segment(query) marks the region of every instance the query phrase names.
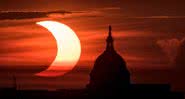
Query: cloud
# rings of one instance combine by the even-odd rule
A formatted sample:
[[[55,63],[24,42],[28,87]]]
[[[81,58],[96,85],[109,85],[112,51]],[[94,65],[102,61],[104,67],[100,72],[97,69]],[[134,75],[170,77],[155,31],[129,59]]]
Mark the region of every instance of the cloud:
[[[73,11],[72,14],[68,14],[62,15],[54,13],[55,14],[50,14],[49,16],[53,18],[58,18],[56,17],[65,18],[75,18],[88,17],[94,17],[92,18],[97,17],[101,17],[105,15],[100,11]]]
[[[157,43],[165,54],[166,54],[170,61],[170,62],[174,62],[174,60],[177,54],[178,49],[180,45],[181,41],[175,38],[174,39],[160,40],[157,41]]]
[[[11,12],[7,11],[9,12],[5,12],[1,11],[0,14],[0,20],[19,20],[28,19],[43,18],[64,18],[62,19],[67,18],[74,18],[89,17],[102,17],[104,15],[102,11],[94,10],[89,10],[85,11],[59,11],[43,12],[21,12],[17,11]]]
[[[119,7],[104,7],[100,8],[95,8],[91,9],[94,10],[98,11],[96,10],[101,11],[105,11],[110,10],[108,11],[113,10],[121,10],[121,8]]]
[[[127,18],[140,19],[184,19],[185,17],[185,16],[136,16],[134,17],[124,17]]]
[[[60,14],[64,15],[67,14],[71,14],[71,12],[67,11],[60,10],[58,11],[44,12],[28,12],[14,11],[13,12],[9,11],[6,12],[2,11],[0,13],[0,20],[15,20],[28,19],[39,18],[48,17],[49,14]]]
[[[158,16],[127,16],[121,13],[119,13],[115,12],[121,10],[121,8],[119,7],[104,7],[102,8],[96,8],[88,10],[82,11],[67,11],[63,10],[53,11],[44,12],[40,11],[32,11],[28,12],[24,11],[0,11],[0,20],[17,20],[26,19],[43,18],[69,18],[90,17],[112,17],[113,14],[115,18],[116,17],[121,17],[123,19],[185,19],[185,16],[162,16],[164,15]]]
[[[56,17],[69,18],[74,17],[72,18],[76,17],[74,18],[78,17],[76,18],[83,17],[103,17],[109,15],[110,15],[110,12],[108,11],[114,11],[122,9],[119,7],[104,7],[102,8],[93,8],[88,10],[82,11],[72,11],[72,14],[66,14],[62,16],[58,14],[50,14],[50,17]],[[112,15],[114,13],[111,12]]]
[[[185,68],[185,38],[181,39],[181,40],[174,38],[173,39],[163,40],[158,40],[157,43],[161,48],[163,51],[167,56],[170,60],[170,62],[176,66],[178,70],[184,70]]]

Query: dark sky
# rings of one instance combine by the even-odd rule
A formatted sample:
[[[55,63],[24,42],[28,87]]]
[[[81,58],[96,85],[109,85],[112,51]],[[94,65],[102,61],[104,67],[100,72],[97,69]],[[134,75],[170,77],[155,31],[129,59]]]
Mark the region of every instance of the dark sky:
[[[18,82],[22,89],[31,88],[48,88],[52,89],[59,88],[83,88],[88,81],[88,75],[97,56],[102,53],[105,47],[105,39],[107,35],[107,27],[110,23],[113,27],[113,35],[115,39],[115,46],[117,50],[127,62],[128,67],[132,74],[132,79],[134,83],[168,83],[172,84],[174,89],[179,90],[185,90],[184,82],[181,78],[183,74],[175,72],[185,67],[181,66],[177,66],[175,62],[176,56],[179,51],[180,46],[183,44],[183,40],[185,36],[185,30],[184,26],[185,22],[185,1],[181,0],[51,0],[0,0],[0,27],[1,37],[0,35],[1,43],[0,53],[1,71],[1,79],[3,79],[2,85],[11,86],[11,75],[10,71],[14,71],[17,76]],[[37,77],[32,74],[41,70],[51,63],[56,53],[56,47],[54,39],[49,32],[35,25],[35,22],[41,21],[43,20],[52,20],[61,22],[71,27],[77,34],[81,41],[82,48],[82,52],[80,60],[74,70],[62,77],[47,78]],[[43,40],[47,40],[49,43],[43,43]],[[179,56],[182,60],[184,58]]]

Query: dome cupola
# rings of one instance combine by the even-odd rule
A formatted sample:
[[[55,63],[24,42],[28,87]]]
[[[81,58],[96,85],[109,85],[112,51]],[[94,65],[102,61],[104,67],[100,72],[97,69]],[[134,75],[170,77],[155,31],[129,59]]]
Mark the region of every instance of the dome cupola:
[[[110,88],[121,88],[125,86],[129,86],[127,85],[130,84],[130,74],[126,66],[126,62],[124,60],[114,49],[113,40],[114,42],[112,35],[112,30],[111,26],[109,26],[109,30],[107,39],[106,40],[106,48],[104,52],[99,56],[98,57],[95,62],[92,71],[90,73],[90,81],[88,85],[86,86],[89,88],[95,90]]]

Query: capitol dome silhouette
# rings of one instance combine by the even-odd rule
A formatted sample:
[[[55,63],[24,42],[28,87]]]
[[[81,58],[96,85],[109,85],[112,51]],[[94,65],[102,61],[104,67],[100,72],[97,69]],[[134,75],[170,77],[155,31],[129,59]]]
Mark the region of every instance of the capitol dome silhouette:
[[[119,89],[123,89],[129,86],[130,82],[130,74],[126,66],[126,63],[122,57],[115,51],[113,43],[114,39],[113,41],[111,30],[112,30],[110,25],[107,39],[106,40],[106,48],[104,52],[97,58],[94,64],[94,66],[91,72],[90,73],[90,81],[88,85],[87,86],[88,89],[92,91],[109,90]]]

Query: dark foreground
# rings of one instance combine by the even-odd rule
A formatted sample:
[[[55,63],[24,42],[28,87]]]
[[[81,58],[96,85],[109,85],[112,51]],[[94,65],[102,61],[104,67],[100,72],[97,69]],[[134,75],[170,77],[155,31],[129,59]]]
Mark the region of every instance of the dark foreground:
[[[115,98],[124,99],[184,99],[184,94],[180,92],[172,92],[170,88],[170,85],[164,84],[133,84],[126,90],[119,89],[116,91],[106,91],[106,89],[103,91],[98,90],[95,92],[90,92],[89,90],[85,89],[68,90],[64,89],[60,89],[56,91],[38,90],[15,90],[15,88],[2,88],[0,91],[0,99],[85,99],[104,98],[110,98],[117,99]]]

